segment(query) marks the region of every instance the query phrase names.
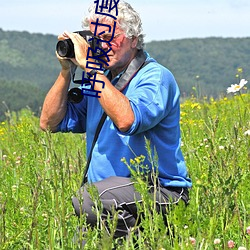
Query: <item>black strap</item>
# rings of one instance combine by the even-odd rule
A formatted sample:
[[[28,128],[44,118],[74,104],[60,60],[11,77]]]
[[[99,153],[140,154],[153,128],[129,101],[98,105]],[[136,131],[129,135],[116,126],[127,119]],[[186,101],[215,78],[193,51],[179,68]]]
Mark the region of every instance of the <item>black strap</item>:
[[[87,181],[87,174],[89,167],[92,156],[92,154],[95,144],[97,140],[102,127],[104,123],[107,116],[108,115],[104,112],[98,124],[95,134],[92,144],[90,152],[88,158],[85,168],[82,182],[81,186],[83,186]]]
[[[136,56],[131,62],[124,73],[120,78],[118,82],[117,82],[115,86],[119,91],[123,91],[130,82],[141,68],[145,66],[150,62],[146,61],[146,56],[143,50],[139,50]]]
[[[123,91],[126,87],[130,82],[138,71],[149,63],[149,61],[145,61],[146,57],[143,51],[142,50],[138,51],[137,56],[133,59],[128,67],[124,73],[120,78],[115,86],[119,91]],[[108,115],[104,112],[98,124],[93,141],[84,172],[83,178],[81,186],[83,186],[87,181],[87,175],[90,163],[92,156],[92,154],[94,147],[99,135],[103,125],[107,116]]]

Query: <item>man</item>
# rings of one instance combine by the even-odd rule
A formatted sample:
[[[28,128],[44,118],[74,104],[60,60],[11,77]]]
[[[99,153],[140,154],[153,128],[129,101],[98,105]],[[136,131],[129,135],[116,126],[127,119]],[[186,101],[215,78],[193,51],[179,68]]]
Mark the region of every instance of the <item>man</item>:
[[[40,121],[40,125],[43,130],[49,129],[53,132],[69,132],[82,133],[87,132],[87,155],[91,158],[87,174],[87,181],[97,188],[103,208],[101,217],[104,221],[108,214],[112,217],[113,210],[119,210],[117,227],[115,237],[125,236],[134,227],[137,220],[136,202],[142,201],[140,195],[135,189],[129,168],[120,160],[124,157],[127,162],[139,155],[145,155],[144,165],[158,173],[157,198],[157,208],[162,211],[166,211],[165,207],[171,203],[176,203],[181,200],[188,204],[188,190],[191,186],[191,181],[187,176],[186,166],[181,151],[180,127],[179,122],[180,115],[179,90],[173,75],[165,68],[148,55],[143,49],[143,37],[140,16],[127,2],[119,2],[116,8],[99,14],[95,5],[89,11],[89,16],[85,19],[84,24],[93,34],[97,36],[106,56],[101,57],[99,61],[105,69],[104,73],[98,70],[93,70],[88,63],[97,63],[88,52],[89,45],[82,36],[76,33],[65,32],[59,39],[70,38],[74,45],[75,58],[62,58],[57,55],[62,67],[60,74],[45,99]],[[88,77],[92,86],[90,90],[98,92],[100,98],[90,96],[88,91],[83,92],[83,100],[79,103],[68,102],[68,92],[73,64],[83,69]],[[97,219],[93,209],[94,204],[84,184],[79,192],[83,199],[82,205],[78,198],[73,198],[73,204],[77,215],[86,214],[88,224],[95,226]],[[146,148],[146,140],[149,141],[152,151],[157,153],[157,166],[152,166]],[[107,115],[92,151],[91,146],[100,120],[104,111]],[[149,192],[155,192],[151,188]]]

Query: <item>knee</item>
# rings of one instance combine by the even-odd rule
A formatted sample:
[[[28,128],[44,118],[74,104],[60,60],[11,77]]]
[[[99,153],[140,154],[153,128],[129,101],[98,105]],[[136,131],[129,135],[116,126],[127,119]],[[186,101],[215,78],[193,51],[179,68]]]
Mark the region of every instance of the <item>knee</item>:
[[[77,197],[73,197],[72,199],[72,203],[75,210],[76,215],[79,217],[84,213],[90,213],[92,210],[93,205],[94,205],[91,199],[89,194],[85,188],[79,190]]]
[[[83,215],[83,214],[85,215],[87,219],[87,223],[92,224],[94,224],[96,221],[96,215],[93,211],[93,208],[94,204],[90,197],[88,192],[87,192],[85,188],[84,190],[79,192],[79,196],[77,197],[73,197],[72,200],[72,204],[74,208],[75,212],[75,214],[79,217]]]
[[[72,204],[74,208],[75,212],[75,213],[79,218],[80,216],[82,211],[81,210],[81,206],[78,198],[74,197],[72,199]]]

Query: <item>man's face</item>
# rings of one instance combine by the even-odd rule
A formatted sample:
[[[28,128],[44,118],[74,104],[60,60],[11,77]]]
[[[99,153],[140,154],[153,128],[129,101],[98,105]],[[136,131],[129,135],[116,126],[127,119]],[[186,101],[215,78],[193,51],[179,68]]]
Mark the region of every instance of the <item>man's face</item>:
[[[109,23],[108,24],[111,28],[111,32],[109,31],[109,27],[105,26],[98,25],[96,35],[102,34],[103,35],[100,35],[101,40],[110,40],[112,37],[112,32],[114,32],[114,37],[110,43],[110,46],[108,43],[102,42],[102,48],[103,48],[105,52],[109,50],[110,50],[107,54],[110,61],[108,62],[109,66],[104,65],[105,68],[110,70],[113,71],[119,71],[124,69],[128,64],[131,60],[134,54],[134,50],[136,46],[134,46],[134,41],[133,43],[131,39],[125,37],[124,31],[120,29],[120,28],[116,26],[115,31],[113,31],[114,25]],[[96,27],[96,25],[92,24],[90,24],[90,31],[94,34]],[[105,61],[107,61],[107,58],[104,58]]]

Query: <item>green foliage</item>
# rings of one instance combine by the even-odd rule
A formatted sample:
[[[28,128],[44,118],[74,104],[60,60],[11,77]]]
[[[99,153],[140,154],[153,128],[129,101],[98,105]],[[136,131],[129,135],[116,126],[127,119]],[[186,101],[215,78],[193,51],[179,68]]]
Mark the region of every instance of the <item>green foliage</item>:
[[[10,110],[15,111],[19,111],[21,106],[22,107],[27,107],[33,111],[37,115],[39,115],[42,104],[44,99],[45,93],[45,91],[43,91],[36,86],[28,82],[11,82],[3,80],[0,80],[0,121],[3,121],[5,119],[6,115],[9,111]],[[40,93],[39,95],[37,94]]]
[[[250,186],[247,180],[249,177],[250,162],[249,153],[250,140],[248,133],[250,127],[249,118],[249,108],[247,104],[250,100],[250,95],[235,96],[232,100],[226,98],[216,101],[210,98],[210,102],[198,103],[194,100],[190,100],[182,105],[182,129],[185,157],[187,162],[191,169],[191,174],[194,184],[193,196],[196,197],[190,202],[195,212],[192,216],[192,226],[193,234],[198,235],[200,243],[204,237],[202,232],[206,227],[206,240],[208,245],[212,243],[215,238],[221,238],[225,246],[228,239],[231,238],[235,240],[238,246],[249,244],[245,231],[246,225],[249,224],[249,218],[250,204],[248,199]]]
[[[141,225],[143,230],[134,229],[127,239],[121,239],[113,240],[112,237],[117,221],[107,220],[111,232],[109,236],[99,220],[100,230],[90,228],[84,235],[87,242],[86,249],[130,249],[176,250],[187,249],[227,249],[228,240],[234,240],[236,250],[240,245],[250,249],[250,235],[246,234],[246,229],[250,224],[250,162],[250,114],[249,110],[250,94],[242,94],[218,100],[211,99],[200,101],[194,98],[186,100],[181,106],[181,120],[183,144],[182,148],[193,183],[193,187],[190,192],[190,204],[186,207],[181,204],[170,209],[167,218],[169,225],[164,225],[162,215],[156,213],[154,199],[148,196],[146,183],[136,169],[143,167],[144,156],[139,156],[127,163],[139,185],[135,186],[143,197],[143,203],[137,205],[143,214]],[[86,225],[84,214],[79,221],[74,215],[71,198],[79,188],[85,163],[85,141],[82,135],[76,134],[55,134],[45,133],[39,130],[38,119],[31,111],[26,109],[20,112],[8,114],[8,119],[0,124],[0,249],[80,249],[79,241],[83,236],[75,229]],[[96,213],[102,210],[94,189],[92,193],[96,200]],[[155,159],[151,159],[151,164],[155,166]],[[147,147],[151,156],[150,147]]]
[[[52,35],[32,34],[26,32],[4,31],[0,28],[0,121],[2,121],[4,117],[4,113],[9,109],[13,111],[18,111],[28,106],[30,108],[37,114],[41,108],[46,93],[54,82],[59,71],[60,67],[55,55],[55,45],[57,41],[56,37]]]
[[[48,133],[44,133],[39,130],[38,118],[34,117],[32,113],[28,110],[24,110],[17,115],[13,112],[6,122],[2,122],[0,132],[1,136],[0,143],[0,169],[1,173],[0,178],[0,249],[49,249],[66,249],[64,243],[59,240],[68,237],[72,239],[75,232],[75,217],[72,212],[71,201],[72,194],[78,189],[84,165],[85,143],[82,139],[82,135],[63,136],[65,135],[52,135]],[[59,144],[63,147],[58,148]]]

